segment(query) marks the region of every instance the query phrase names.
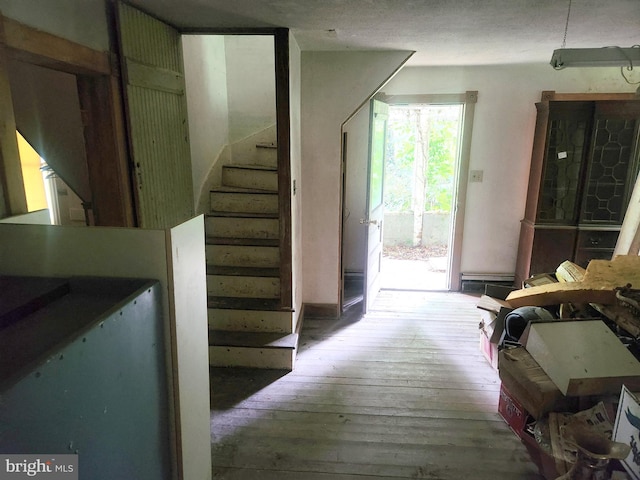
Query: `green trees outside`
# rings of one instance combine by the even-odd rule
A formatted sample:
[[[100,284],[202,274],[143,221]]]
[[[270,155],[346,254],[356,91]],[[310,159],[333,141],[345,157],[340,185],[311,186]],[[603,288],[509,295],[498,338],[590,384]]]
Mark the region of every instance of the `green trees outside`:
[[[391,107],[389,117],[387,139],[387,154],[385,172],[385,210],[392,212],[420,211],[420,215],[424,212],[450,212],[452,207],[452,198],[458,143],[460,116],[460,105],[421,105],[423,106]]]

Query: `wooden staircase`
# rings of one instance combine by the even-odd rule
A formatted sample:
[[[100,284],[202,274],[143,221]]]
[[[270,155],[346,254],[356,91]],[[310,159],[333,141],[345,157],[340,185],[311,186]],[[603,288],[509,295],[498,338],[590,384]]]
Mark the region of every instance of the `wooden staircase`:
[[[210,365],[293,370],[298,335],[293,328],[293,315],[290,309],[280,309],[280,267],[278,185],[278,175],[276,163],[276,148],[274,144],[258,144],[251,163],[222,166],[222,184],[210,191],[210,211],[206,219],[206,243]]]

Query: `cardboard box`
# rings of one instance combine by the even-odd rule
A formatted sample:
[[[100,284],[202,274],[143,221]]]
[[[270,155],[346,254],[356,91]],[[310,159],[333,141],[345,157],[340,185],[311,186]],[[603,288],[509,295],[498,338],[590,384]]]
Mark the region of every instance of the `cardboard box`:
[[[580,321],[566,321],[543,323],[532,323],[528,326],[525,345],[526,349],[565,396],[579,396],[613,394],[618,394],[623,384],[635,390],[640,390],[640,364],[610,329],[600,320],[584,320]]]
[[[480,311],[481,318],[480,323],[480,349],[484,356],[492,367],[497,370],[498,366],[498,347],[504,328],[504,318],[512,309],[502,300],[484,295],[480,299],[477,307]]]
[[[547,480],[556,480],[560,475],[556,467],[556,462],[553,456],[544,450],[542,448],[536,441],[534,437],[527,432],[524,432],[520,439],[525,446],[532,460],[538,468],[540,474]]]
[[[501,384],[498,407],[498,412],[516,435],[521,438],[524,432],[524,428],[529,417],[528,413],[521,404],[507,389],[504,384]]]
[[[494,370],[498,370],[498,348],[497,343],[492,343],[490,339],[484,330],[481,330],[480,335],[480,349],[487,362],[491,365]]]
[[[577,405],[577,399],[564,396],[555,384],[527,351],[521,347],[510,349],[506,349],[499,352],[498,366],[500,379],[505,386],[533,418],[539,419],[545,416],[549,411],[569,409]]]

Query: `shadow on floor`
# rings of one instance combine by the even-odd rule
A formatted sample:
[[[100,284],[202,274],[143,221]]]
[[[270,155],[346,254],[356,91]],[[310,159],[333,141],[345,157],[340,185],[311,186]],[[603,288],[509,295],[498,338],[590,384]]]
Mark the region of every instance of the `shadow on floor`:
[[[348,308],[346,308],[340,318],[322,317],[312,317],[313,320],[321,320],[321,322],[314,322],[314,330],[306,330],[304,335],[299,344],[298,349],[298,354],[302,353],[310,347],[316,344],[318,340],[335,333],[357,322],[363,318],[363,308],[362,301],[353,304]]]
[[[265,387],[271,384],[289,373],[285,370],[215,367],[210,367],[210,388],[211,410],[228,410],[250,397]]]
[[[210,367],[210,397],[212,410],[227,410],[233,408],[256,393],[289,373],[285,370],[277,370],[250,368]],[[346,309],[340,318],[323,318],[321,324],[322,328],[316,332],[320,337],[340,330],[358,321],[363,317],[361,301]],[[314,332],[306,335],[298,346],[298,353],[302,352],[315,343]]]

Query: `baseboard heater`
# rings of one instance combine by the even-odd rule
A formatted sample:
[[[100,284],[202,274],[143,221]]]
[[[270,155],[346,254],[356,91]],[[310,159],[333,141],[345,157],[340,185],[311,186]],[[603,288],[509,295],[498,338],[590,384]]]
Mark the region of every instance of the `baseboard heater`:
[[[513,285],[515,277],[514,274],[502,273],[461,273],[461,292],[484,292],[485,284]]]

